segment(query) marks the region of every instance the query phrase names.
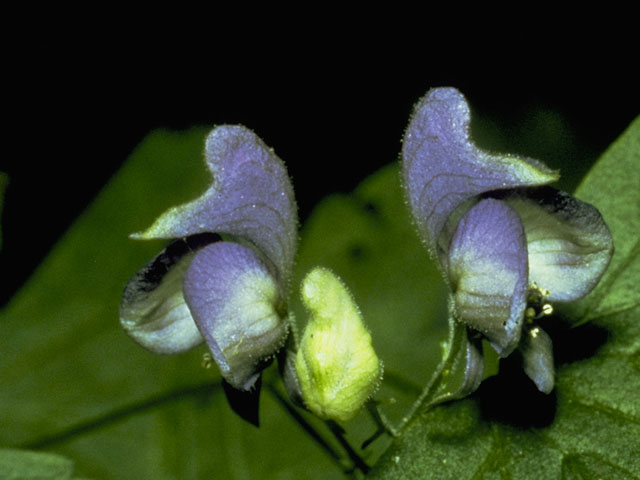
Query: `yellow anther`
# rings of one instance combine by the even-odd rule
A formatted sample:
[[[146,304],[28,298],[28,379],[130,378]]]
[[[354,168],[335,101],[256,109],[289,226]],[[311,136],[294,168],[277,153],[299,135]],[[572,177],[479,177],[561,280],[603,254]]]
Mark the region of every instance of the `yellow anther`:
[[[202,367],[206,369],[210,369],[212,366],[214,362],[211,354],[207,352],[203,354],[201,363]]]

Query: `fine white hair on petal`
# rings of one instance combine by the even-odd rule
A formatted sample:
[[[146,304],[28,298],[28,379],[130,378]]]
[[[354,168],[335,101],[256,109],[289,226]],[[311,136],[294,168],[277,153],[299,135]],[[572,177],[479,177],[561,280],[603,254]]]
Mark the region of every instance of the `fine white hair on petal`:
[[[509,155],[494,155],[479,149],[473,142],[469,134],[470,114],[469,107],[463,95],[454,88],[436,88],[429,91],[416,105],[403,139],[402,159],[404,187],[412,214],[420,232],[433,254],[437,253],[436,246],[443,228],[449,217],[456,208],[470,198],[492,190],[526,186],[536,186],[550,183],[558,179],[558,174],[536,160]]]
[[[206,165],[212,176],[212,182],[208,190],[192,202],[169,209],[148,229],[133,236],[141,239],[182,237],[203,232],[214,232],[228,234],[242,239],[256,246],[277,268],[277,276],[280,282],[287,284],[291,276],[297,244],[297,210],[292,186],[284,164],[275,154],[255,133],[243,126],[222,125],[212,130],[206,139],[205,150]]]

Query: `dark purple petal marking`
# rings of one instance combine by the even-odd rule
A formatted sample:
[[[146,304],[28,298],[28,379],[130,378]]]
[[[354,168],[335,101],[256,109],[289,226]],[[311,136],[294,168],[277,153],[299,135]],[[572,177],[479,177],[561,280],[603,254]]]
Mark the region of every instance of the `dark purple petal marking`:
[[[530,190],[525,194],[508,197],[505,201],[517,211],[524,225],[528,246],[529,270],[530,281],[549,291],[548,301],[571,301],[582,297],[594,288],[606,270],[613,252],[613,244],[611,235],[598,210],[591,205],[580,201],[567,193],[548,188]]]
[[[184,276],[184,297],[193,317],[226,381],[236,389],[249,390],[258,379],[260,371],[284,343],[289,327],[283,316],[283,293],[272,272],[252,248],[232,242],[218,242],[202,249],[194,257]]]
[[[207,138],[205,150],[207,165],[213,176],[212,185],[201,197],[187,204],[172,208],[159,217],[149,229],[133,236],[141,239],[182,237],[203,232],[218,232],[238,237],[254,244],[276,267],[278,280],[286,284],[290,278],[297,246],[297,213],[292,186],[283,162],[250,130],[241,126],[221,126],[214,129]]]
[[[438,88],[430,90],[417,104],[404,137],[403,146],[403,175],[405,190],[412,213],[420,232],[433,254],[443,228],[452,212],[469,198],[487,191],[524,186],[535,186],[549,183],[558,179],[558,174],[537,161],[509,155],[494,155],[478,149],[470,138],[469,131],[470,115],[469,108],[462,94],[453,88]]]
[[[502,201],[487,199],[478,203],[462,217],[451,242],[449,253],[448,272],[454,297],[456,315],[458,319],[484,335],[502,357],[509,355],[519,342],[528,289],[527,252],[524,230],[517,213]]]
[[[197,345],[203,341],[184,299],[182,291],[182,277],[195,251],[210,243],[220,240],[219,235],[206,233],[174,241],[150,262],[133,276],[124,289],[119,314],[122,326],[131,337],[144,347],[156,353],[165,354],[180,353]]]
[[[547,394],[552,391],[554,384],[554,371],[553,348],[551,340],[548,334],[538,326],[526,324],[523,330],[522,340],[519,348],[520,348],[523,359],[523,367],[526,374],[536,385],[540,391]]]

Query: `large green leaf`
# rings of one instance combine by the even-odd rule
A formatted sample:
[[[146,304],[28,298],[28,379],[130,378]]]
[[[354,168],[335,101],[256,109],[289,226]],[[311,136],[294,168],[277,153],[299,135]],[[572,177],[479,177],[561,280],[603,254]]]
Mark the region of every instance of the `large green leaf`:
[[[640,288],[636,285],[640,274],[640,263],[637,259],[640,255],[640,179],[640,116],[628,128],[621,138],[612,144],[598,163],[583,180],[576,191],[578,197],[597,206],[611,229],[614,241],[615,253],[607,272],[595,290],[577,305],[578,315],[586,321],[635,308],[640,304]],[[626,333],[628,337],[637,339],[640,335],[640,321],[628,326],[633,330]]]
[[[160,243],[131,241],[126,236],[145,227],[168,206],[195,198],[208,182],[201,155],[205,129],[196,129],[181,133],[156,132],[144,141],[88,210],[77,221],[25,287],[0,314],[0,426],[0,445],[45,450],[72,458],[77,474],[97,478],[339,478],[352,463],[324,424],[286,403],[274,369],[267,371],[262,397],[260,430],[241,421],[226,405],[217,370],[200,367],[204,347],[183,355],[163,358],[144,351],[122,332],[117,319],[118,300],[126,280],[162,247]],[[629,269],[637,268],[637,246],[622,247],[621,235],[634,239],[630,221],[621,218],[610,193],[595,199],[588,196],[603,186],[585,187],[591,175],[578,193],[601,208],[616,237],[616,253],[609,275],[602,285],[612,285],[579,306],[594,321],[572,330],[560,326],[553,333],[559,365],[557,391],[547,398],[530,389],[519,368],[504,362],[499,376],[488,379],[474,397],[421,413],[382,459],[377,475],[411,479],[412,467],[417,477],[472,477],[474,472],[493,474],[500,469],[506,454],[511,455],[503,470],[514,475],[521,471],[557,473],[561,467],[569,478],[589,478],[585,472],[594,472],[605,478],[632,477],[634,439],[638,439],[638,413],[631,399],[638,391],[637,330],[637,308],[609,300],[624,285],[630,286]],[[388,167],[364,181],[352,195],[332,195],[319,204],[303,228],[294,286],[315,264],[332,268],[349,286],[373,335],[374,346],[385,364],[385,377],[374,397],[393,425],[401,422],[435,370],[447,335],[446,288],[414,231],[402,197],[397,166]],[[376,428],[366,411],[345,425],[347,439],[369,464],[388,447],[389,438],[362,449],[357,447]],[[294,291],[291,305],[302,329],[305,315]],[[623,167],[629,172],[637,171],[637,159]],[[508,413],[515,404],[520,414]],[[578,436],[584,448],[575,447]]]
[[[502,362],[500,375],[484,382],[480,389],[469,398],[423,411],[387,452],[375,470],[373,478],[479,479],[484,478],[532,479],[549,478],[580,479],[627,479],[640,477],[640,303],[639,289],[634,283],[640,273],[638,246],[640,213],[640,120],[638,118],[601,158],[578,188],[577,195],[597,206],[612,230],[616,249],[609,271],[598,288],[579,305],[545,326],[553,338],[557,367],[557,385],[550,397],[537,392],[523,376],[516,361]]]
[[[315,444],[284,407],[275,388],[265,385],[260,430],[242,422],[226,405],[216,369],[206,370],[201,366],[204,347],[183,355],[163,357],[145,351],[125,335],[118,322],[119,295],[130,276],[160,250],[163,244],[128,240],[128,234],[148,226],[156,216],[168,207],[194,198],[209,183],[202,156],[205,129],[194,129],[183,133],[155,132],[141,144],[117,175],[67,233],[31,279],[0,314],[0,426],[0,445],[48,450],[73,458],[78,474],[96,478],[261,478],[267,471],[270,478],[312,478],[327,474],[341,476],[336,453]]]

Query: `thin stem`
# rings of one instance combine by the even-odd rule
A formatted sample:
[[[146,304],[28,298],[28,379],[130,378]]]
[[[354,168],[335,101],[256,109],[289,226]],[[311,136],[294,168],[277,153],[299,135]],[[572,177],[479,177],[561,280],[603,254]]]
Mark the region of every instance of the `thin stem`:
[[[351,446],[344,436],[344,429],[339,424],[332,420],[326,420],[325,422],[333,434],[344,449],[349,457],[353,462],[355,467],[365,474],[371,469]]]
[[[39,439],[24,444],[21,448],[30,449],[40,449],[68,441],[77,436],[83,435],[126,419],[148,409],[156,408],[170,402],[174,402],[186,397],[197,396],[207,396],[221,390],[220,382],[190,386],[153,396],[143,400],[129,404],[88,420],[80,422],[53,434],[44,436]]]
[[[402,419],[399,425],[395,427],[388,426],[389,432],[394,436],[398,436],[402,433],[418,410],[424,405],[432,406],[445,401],[449,399],[450,395],[446,393],[436,397],[437,391],[442,384],[445,376],[444,372],[450,372],[454,363],[457,352],[455,347],[460,340],[460,336],[465,334],[464,329],[458,328],[454,319],[450,315],[449,324],[449,337],[447,341],[447,348],[440,363],[436,369],[428,383],[418,398],[413,404],[408,413]]]
[[[274,396],[280,406],[284,408],[301,427],[304,431],[310,435],[311,437],[332,460],[339,465],[341,469],[349,468],[341,462],[341,455],[337,452],[334,449],[311,424],[298,412],[294,406],[289,403],[285,396],[281,394],[275,386],[268,382],[267,387],[268,391]]]
[[[361,449],[365,449],[378,438],[383,434],[386,433],[393,437],[396,436],[394,427],[383,412],[378,408],[378,404],[373,400],[369,400],[366,405],[368,411],[378,429],[366,440],[362,443]]]

